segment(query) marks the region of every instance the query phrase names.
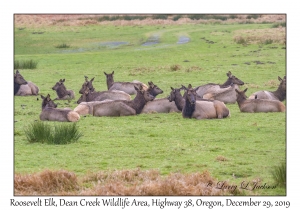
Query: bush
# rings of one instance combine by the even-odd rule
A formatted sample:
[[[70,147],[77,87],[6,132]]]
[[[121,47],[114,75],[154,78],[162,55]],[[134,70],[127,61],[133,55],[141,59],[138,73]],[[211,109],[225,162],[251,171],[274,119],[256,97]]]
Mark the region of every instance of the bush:
[[[267,45],[268,44],[272,44],[273,42],[273,40],[271,39],[266,39],[263,43]]]
[[[238,36],[234,38],[234,41],[238,44],[247,44],[247,40],[241,36]]]
[[[168,19],[168,15],[166,14],[157,14],[159,15],[155,15],[151,18],[154,19]]]
[[[40,143],[55,144],[66,144],[76,142],[82,135],[78,130],[76,123],[69,124],[65,124],[61,123],[54,126],[54,128],[51,128],[51,126],[45,123],[40,121],[35,121],[37,122],[32,123],[26,128],[24,130],[26,136],[28,141],[31,143],[40,142]]]
[[[272,175],[275,182],[278,186],[281,186],[286,187],[286,165],[287,164],[283,163],[281,165],[274,168],[272,172]]]
[[[277,28],[282,27],[286,27],[286,22],[282,22],[284,23],[279,23],[273,24],[271,28]]]
[[[180,19],[181,17],[182,19],[182,15],[177,15],[173,17],[173,21],[176,21]]]
[[[256,19],[260,17],[262,15],[254,14],[250,14],[252,15],[247,15],[246,19]]]
[[[36,69],[38,62],[34,61],[31,59],[29,60],[23,61],[19,61],[15,60],[14,63],[14,69]]]

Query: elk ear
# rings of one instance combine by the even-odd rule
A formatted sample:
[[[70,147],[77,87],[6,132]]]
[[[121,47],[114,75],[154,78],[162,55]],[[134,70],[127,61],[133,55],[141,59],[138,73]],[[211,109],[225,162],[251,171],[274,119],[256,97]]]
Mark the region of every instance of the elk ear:
[[[16,70],[16,74],[19,74],[19,70]]]
[[[42,99],[46,99],[45,98],[42,94],[41,97]]]
[[[180,85],[183,86],[179,89],[186,90],[188,89],[184,86],[184,85]]]
[[[278,75],[278,79],[281,83],[282,80]]]
[[[226,74],[230,79],[232,76],[232,75],[231,71],[227,71],[229,72]]]
[[[112,73],[113,76],[114,72],[114,70]]]
[[[93,82],[95,77],[91,79],[90,82]]]
[[[172,87],[170,87],[173,92],[174,88]]]
[[[188,89],[192,89],[192,85],[190,83],[188,86]]]
[[[238,93],[240,92],[236,89],[234,90]]]
[[[65,79],[63,79],[62,82],[65,82]]]
[[[243,92],[245,93],[246,92],[248,88],[246,88]]]
[[[107,77],[107,73],[105,72],[104,73]]]
[[[87,76],[83,76],[85,77],[85,81],[88,81],[88,77]]]

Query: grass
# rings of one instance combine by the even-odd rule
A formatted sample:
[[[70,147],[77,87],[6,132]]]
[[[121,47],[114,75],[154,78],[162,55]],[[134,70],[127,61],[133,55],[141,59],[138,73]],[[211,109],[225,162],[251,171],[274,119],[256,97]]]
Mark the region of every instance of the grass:
[[[21,61],[18,60],[15,60],[14,63],[14,69],[36,69],[37,67],[38,62],[31,59],[27,60]]]
[[[29,143],[35,143],[40,142],[38,143],[57,144],[55,145],[74,143],[72,142],[77,142],[78,140],[82,135],[79,131],[77,126],[76,123],[69,124],[65,124],[59,123],[55,124],[53,129],[50,125],[40,121],[36,121],[32,123],[31,123],[28,127],[24,129],[25,134]]]
[[[136,79],[145,83],[152,81],[165,92],[157,97],[165,97],[171,92],[170,86],[176,88],[190,84],[194,86],[210,83],[225,83],[226,73],[230,71],[246,83],[241,89],[248,88],[248,94],[261,90],[276,90],[276,85],[267,81],[275,80],[279,84],[277,77],[286,75],[286,53],[280,41],[275,41],[265,46],[259,42],[264,35],[277,34],[281,28],[272,28],[272,24],[209,24],[151,25],[99,25],[93,24],[68,26],[68,20],[65,26],[59,25],[39,26],[45,33],[37,36],[32,35],[30,25],[23,30],[15,30],[15,60],[33,59],[39,63],[38,69],[23,70],[22,75],[39,86],[41,95],[51,94],[52,99],[57,95],[51,88],[59,78],[65,78],[68,82],[68,88],[75,91],[75,99],[68,104],[64,101],[59,101],[59,108],[67,107],[76,108],[75,102],[79,97],[78,92],[84,80],[84,75],[95,79],[93,85],[97,91],[107,90],[104,72],[115,72],[115,81],[132,81]],[[263,113],[253,114],[241,113],[236,103],[227,105],[232,117],[220,120],[203,120],[183,119],[180,113],[159,114],[157,113],[115,118],[86,116],[81,118],[77,125],[84,134],[77,143],[58,145],[28,143],[24,130],[27,125],[39,119],[41,102],[36,95],[27,97],[14,97],[14,172],[22,175],[33,174],[43,170],[56,171],[62,169],[74,174],[80,179],[90,173],[113,171],[134,170],[138,167],[141,171],[158,170],[161,177],[168,177],[171,173],[189,174],[209,172],[210,176],[219,181],[227,181],[238,185],[244,181],[260,180],[270,185],[275,184],[270,170],[285,160],[286,154],[286,113]],[[256,190],[244,194],[267,195],[285,195],[285,190],[282,186],[272,190]],[[125,41],[130,44],[113,48],[99,48],[97,43],[109,41]],[[160,43],[152,46],[140,46],[147,38],[154,35],[160,36]],[[236,44],[234,36],[250,37],[247,45]],[[63,49],[53,48],[58,43],[69,43],[73,49]],[[176,44],[181,35],[188,36],[191,41],[185,44]],[[47,124],[54,126],[56,122],[47,122]],[[204,40],[214,41],[213,45]],[[93,186],[90,182],[85,185]]]
[[[286,163],[282,163],[281,165],[274,167],[274,169],[272,171],[272,175],[275,182],[278,186],[285,187],[286,189]]]

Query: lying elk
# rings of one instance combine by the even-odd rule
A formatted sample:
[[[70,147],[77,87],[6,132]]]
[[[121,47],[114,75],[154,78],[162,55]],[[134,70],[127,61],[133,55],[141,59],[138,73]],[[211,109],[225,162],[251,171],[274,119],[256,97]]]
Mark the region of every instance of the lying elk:
[[[141,113],[149,113],[153,112],[160,113],[179,112],[180,112],[177,108],[175,102],[171,103],[169,101],[167,98],[159,98],[161,99],[156,99],[152,101],[147,102],[147,103],[144,107]],[[156,97],[156,95],[163,93],[163,91],[151,82],[148,82],[149,86],[148,90],[150,94]]]
[[[70,100],[75,98],[74,91],[72,90],[67,90],[64,84],[65,80],[66,79],[61,79],[51,88],[56,91],[58,98],[57,96],[56,100]]]
[[[278,75],[278,81],[279,79],[280,83],[276,91],[260,91],[256,92],[249,96],[249,99],[268,99],[273,100],[284,101],[286,98],[286,75],[282,80]]]
[[[172,91],[168,97],[169,102],[174,102],[176,105],[177,109],[181,112],[183,107],[185,103],[185,98],[187,94],[187,92],[185,91],[183,97],[180,92],[181,90],[185,90],[185,87],[183,85],[182,87],[177,89],[172,87],[171,88]],[[199,101],[206,101],[213,102],[213,100],[211,100],[200,98],[197,94],[196,96],[196,100]]]
[[[144,88],[144,89],[148,88],[147,85],[144,84],[138,81],[132,82],[114,82],[113,74],[114,76],[114,70],[111,74],[107,74],[105,71],[104,73],[106,76],[106,81],[108,90],[118,90],[123,91],[129,94],[130,95],[135,95],[137,93],[134,87],[135,87],[136,84],[142,85]]]
[[[79,99],[78,98],[77,104],[79,104],[82,102],[101,101],[108,99],[113,100],[130,100],[131,98],[132,97],[128,94],[122,91],[112,90],[114,91],[110,91],[92,92],[87,86],[86,89]]]
[[[239,79],[235,77],[230,71],[226,74],[228,78],[226,82],[222,85],[211,83],[205,85],[199,86],[195,88],[197,95],[205,99],[213,100],[217,100],[221,101],[225,103],[234,103],[236,102],[236,98],[235,89],[239,89],[239,85],[244,85],[244,82]]]
[[[49,93],[45,98],[42,94],[41,97],[43,99],[42,104],[42,111],[40,115],[40,120],[45,121],[51,121],[70,122],[75,122],[79,120],[80,118],[79,114],[76,112],[69,109],[59,109],[55,108],[58,106],[51,100]]]
[[[15,74],[14,72],[14,95],[21,96],[34,95],[38,95],[39,89],[35,84],[29,81],[27,82],[19,72],[17,69]]]
[[[245,94],[246,90],[247,92],[247,87],[244,91],[236,90],[237,100],[238,105],[241,112],[247,112],[251,113],[262,112],[285,112],[285,106],[282,102],[277,100],[263,99],[247,99],[247,97]]]
[[[88,88],[93,92],[95,91],[95,90],[92,83],[94,80],[94,78],[93,78],[89,81],[87,76],[83,76],[85,77],[85,81],[82,86],[82,87],[79,91],[80,94],[83,94],[87,87]]]
[[[107,99],[103,101],[94,101],[86,102],[82,102],[75,107],[74,110],[76,112],[80,115],[89,115],[87,114],[93,115],[93,111],[94,105],[103,103],[109,101],[113,101],[111,100]]]
[[[148,101],[151,101],[155,98],[146,90],[144,90],[142,86],[138,85],[140,87],[134,86],[134,87],[137,92],[136,97],[132,100],[128,101],[124,100],[110,101],[104,103],[98,104],[93,107],[93,115],[98,117],[105,116],[124,116],[140,114],[143,108]]]
[[[178,109],[182,109],[182,116],[185,118],[207,119],[220,118],[218,119],[225,118],[229,116],[230,116],[230,112],[223,102],[216,100],[212,101],[206,100],[197,101],[196,98],[196,91],[192,88],[193,87],[189,84],[188,88],[184,87],[182,88],[186,91],[185,98],[182,97],[180,93],[180,89],[175,89],[171,88],[172,90],[170,95],[169,98],[170,101],[175,101],[176,105],[177,105]]]

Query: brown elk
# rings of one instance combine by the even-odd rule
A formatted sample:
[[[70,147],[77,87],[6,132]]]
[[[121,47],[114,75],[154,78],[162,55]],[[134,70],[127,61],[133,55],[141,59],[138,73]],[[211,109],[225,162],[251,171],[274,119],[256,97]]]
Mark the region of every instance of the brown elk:
[[[137,85],[140,87],[134,86],[137,92],[137,93],[134,99],[129,101],[124,100],[110,101],[103,103],[95,105],[94,104],[93,111],[93,116],[99,116],[97,117],[106,116],[124,116],[140,114],[143,108],[147,102],[152,100],[155,98],[148,91],[143,89],[142,85]]]
[[[183,86],[181,87],[186,91],[185,98],[182,97],[180,93],[180,89],[177,89],[171,88],[172,90],[170,95],[169,98],[170,101],[175,101],[176,105],[177,105],[178,109],[182,109],[182,116],[185,118],[208,119],[219,118],[219,119],[224,118],[230,116],[230,112],[223,102],[216,100],[211,101],[209,100],[196,100],[196,91],[192,88],[193,87],[189,84],[188,88],[187,88]]]
[[[70,100],[75,98],[74,91],[72,90],[67,90],[64,84],[65,80],[66,79],[61,79],[51,88],[56,91],[58,98],[57,96],[56,100]]]
[[[77,102],[79,104],[82,102],[101,101],[109,99],[110,100],[130,100],[131,98],[132,97],[128,94],[122,91],[112,90],[114,91],[105,91],[95,92],[97,91],[92,92],[87,86],[86,89]]]
[[[142,85],[145,89],[148,88],[145,84],[142,83],[137,81],[133,82],[114,82],[114,77],[113,79],[114,72],[113,70],[113,72],[109,74],[105,72],[104,73],[106,77],[107,89],[110,90],[118,90],[123,91],[129,94],[130,95],[135,95],[137,93],[134,87],[135,87],[136,84]]]
[[[93,92],[95,91],[95,90],[92,83],[94,80],[94,78],[93,78],[89,81],[87,76],[83,76],[85,77],[85,81],[82,86],[82,87],[79,91],[80,94],[83,94],[87,87],[88,88]]]
[[[285,112],[285,106],[282,102],[278,100],[262,99],[247,99],[247,97],[245,94],[246,90],[247,92],[247,87],[244,91],[236,90],[237,100],[238,105],[241,112],[247,112],[251,113],[262,112]]]
[[[153,112],[160,113],[179,112],[174,102],[172,103],[169,102],[167,98],[161,98],[159,99],[155,99],[152,101],[147,102],[147,103],[144,107],[141,113],[151,113]],[[150,94],[154,96],[155,97],[159,94],[163,93],[163,91],[155,85],[154,85],[152,81],[147,83],[149,84],[149,86],[148,90]]]
[[[236,98],[235,89],[239,89],[239,85],[244,85],[244,82],[239,79],[235,77],[230,71],[226,74],[228,78],[225,83],[222,84],[222,85],[211,83],[205,85],[199,86],[195,88],[197,95],[205,99],[213,100],[217,100],[221,101],[225,103],[234,103],[236,102]]]
[[[17,69],[15,74],[14,72],[14,95],[19,96],[36,95],[38,95],[39,89],[35,84],[29,81],[27,82],[23,77]]]
[[[282,77],[284,78],[282,80],[278,75],[278,81],[279,79],[280,83],[276,91],[259,91],[254,93],[249,96],[249,99],[255,99],[256,96],[256,99],[266,99],[275,100],[284,101],[286,98],[286,76]]]
[[[80,118],[79,114],[77,112],[67,109],[59,109],[55,108],[58,106],[51,100],[49,93],[45,98],[42,94],[41,97],[43,99],[42,104],[42,111],[40,114],[40,120],[45,121],[50,121],[69,122],[75,122],[79,120]]]

